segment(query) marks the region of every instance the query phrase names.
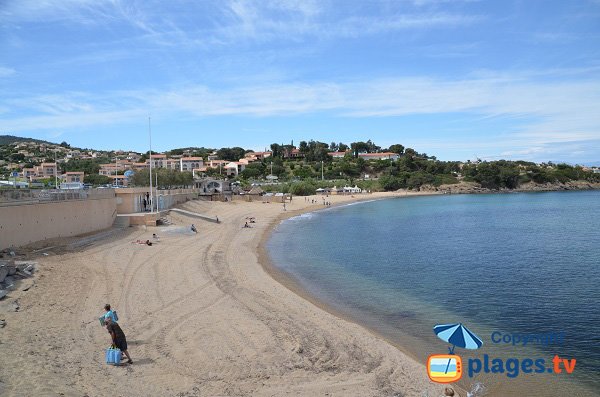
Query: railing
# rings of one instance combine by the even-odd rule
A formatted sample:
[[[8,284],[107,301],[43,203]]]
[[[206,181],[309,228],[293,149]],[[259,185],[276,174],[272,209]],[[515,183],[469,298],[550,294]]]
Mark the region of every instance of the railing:
[[[115,194],[114,189],[86,189],[58,190],[54,189],[50,190],[24,189],[0,189],[0,206],[28,204],[63,201],[95,199],[114,198]]]

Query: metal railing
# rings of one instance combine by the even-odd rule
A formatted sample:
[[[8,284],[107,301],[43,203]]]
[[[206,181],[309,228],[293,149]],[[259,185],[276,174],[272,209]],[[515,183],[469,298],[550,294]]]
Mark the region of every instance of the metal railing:
[[[114,198],[115,194],[114,189],[75,189],[69,190],[45,189],[41,190],[35,189],[0,189],[0,206],[29,204],[75,200]]]

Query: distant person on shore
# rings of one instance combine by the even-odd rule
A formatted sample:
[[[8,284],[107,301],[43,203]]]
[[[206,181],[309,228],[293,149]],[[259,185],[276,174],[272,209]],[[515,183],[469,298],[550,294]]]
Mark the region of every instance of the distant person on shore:
[[[147,206],[147,202],[145,198],[144,198],[142,202],[143,204],[143,209],[145,213]]]
[[[149,246],[152,246],[152,242],[150,240],[146,240],[145,244]]]
[[[128,352],[127,341],[124,333],[118,324],[118,323],[112,321],[111,317],[106,318],[106,327],[111,337],[113,345],[122,351],[128,359],[127,364],[134,364]]]
[[[153,233],[153,239],[157,241],[158,241],[160,240],[157,234],[155,233]]]
[[[194,224],[192,224],[191,227],[191,231],[195,233],[197,233],[197,230]]]
[[[245,222],[244,226],[242,227],[245,228],[250,228],[250,227],[248,223],[249,222]]]

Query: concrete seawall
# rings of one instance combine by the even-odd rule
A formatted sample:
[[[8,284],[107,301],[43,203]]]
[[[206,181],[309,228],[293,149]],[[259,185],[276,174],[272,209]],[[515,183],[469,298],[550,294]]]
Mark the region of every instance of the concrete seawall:
[[[116,201],[115,197],[94,199],[26,204],[0,207],[0,249],[13,246],[17,247],[35,242],[53,238],[74,236],[110,228],[116,216]]]

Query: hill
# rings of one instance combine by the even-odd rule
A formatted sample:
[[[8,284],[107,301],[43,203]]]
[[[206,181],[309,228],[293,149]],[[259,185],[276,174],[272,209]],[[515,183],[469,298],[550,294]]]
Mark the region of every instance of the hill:
[[[15,142],[27,142],[42,143],[54,145],[58,145],[57,143],[47,142],[49,141],[40,140],[32,138],[21,137],[9,135],[0,135],[0,145],[6,145]]]

